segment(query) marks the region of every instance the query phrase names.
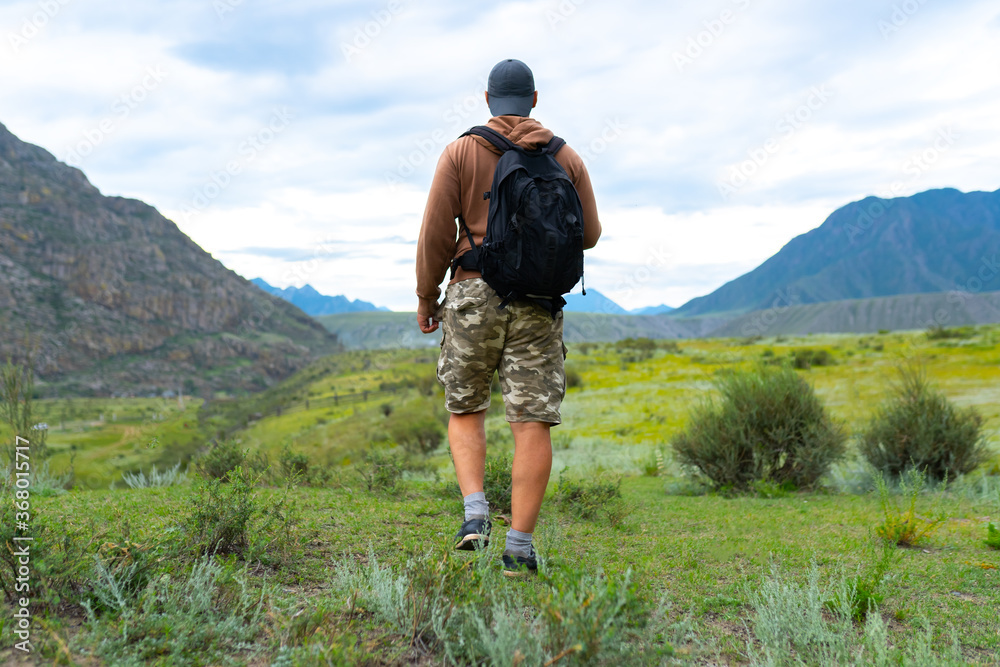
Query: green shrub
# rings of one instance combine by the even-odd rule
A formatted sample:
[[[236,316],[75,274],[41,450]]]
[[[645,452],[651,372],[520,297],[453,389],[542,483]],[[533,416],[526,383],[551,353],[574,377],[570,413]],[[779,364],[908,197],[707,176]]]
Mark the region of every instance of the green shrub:
[[[875,480],[879,493],[884,519],[883,523],[876,527],[875,531],[882,539],[891,544],[907,547],[916,545],[928,538],[942,525],[945,519],[944,514],[931,518],[917,514],[916,509],[917,499],[926,486],[926,478],[920,470],[910,469],[900,479],[900,491],[908,500],[908,505],[903,509],[890,493],[887,485],[881,474],[877,474]]]
[[[825,349],[820,349],[803,348],[794,351],[791,356],[793,368],[803,370],[807,370],[813,366],[827,366],[834,365],[835,361],[831,353]]]
[[[283,512],[287,493],[269,502],[262,500],[258,495],[256,486],[261,476],[238,466],[222,479],[214,478],[197,485],[191,499],[192,507],[184,522],[190,544],[200,553],[238,554],[248,558],[261,558],[265,549],[280,537],[276,534],[280,526],[288,524],[288,516]]]
[[[971,338],[976,333],[972,327],[967,327],[949,328],[942,325],[933,325],[926,331],[926,336],[928,340],[963,339]]]
[[[659,477],[665,475],[666,465],[662,449],[657,446],[649,455],[645,460],[641,461],[641,465],[644,476],[653,477]]]
[[[244,464],[247,458],[247,450],[239,449],[240,440],[225,439],[220,441],[214,439],[208,447],[197,459],[196,467],[201,474],[207,478],[224,480],[229,472]]]
[[[512,479],[512,466],[513,458],[509,452],[504,451],[493,455],[488,455],[485,462],[484,477],[484,491],[492,510],[499,513],[509,513],[511,509]]]
[[[291,478],[297,476],[305,479],[310,471],[310,461],[308,456],[301,452],[292,452],[289,444],[284,444],[280,457],[280,462],[283,474],[287,478]]]
[[[987,530],[987,538],[984,543],[991,548],[1000,550],[1000,531],[995,527],[993,523],[989,523]]]
[[[7,423],[12,433],[12,440],[4,445],[4,450],[11,464],[16,464],[16,446],[21,445],[30,447],[27,453],[33,466],[41,464],[50,454],[47,444],[47,428],[34,429],[39,421],[34,411],[36,394],[31,360],[30,356],[24,365],[14,364],[9,360],[0,370],[0,418]],[[21,438],[28,441],[26,445],[16,438]]]
[[[885,541],[880,541],[880,548],[868,554],[868,564],[856,576],[846,581],[847,585],[841,586],[827,603],[827,607],[834,613],[840,610],[849,611],[851,618],[857,622],[863,622],[869,613],[876,611],[885,598],[884,586],[890,570],[899,560],[900,556],[894,545]]]
[[[716,386],[721,394],[721,401],[707,400],[692,411],[688,427],[671,441],[677,460],[683,465],[708,477],[717,489],[728,487],[742,491],[750,489],[755,481],[765,480],[778,485],[790,484],[799,489],[811,488],[836,460],[844,454],[846,435],[842,426],[829,418],[811,386],[790,367],[757,366],[749,370],[726,371],[717,375]]]
[[[982,431],[983,419],[973,408],[957,409],[944,395],[930,386],[923,369],[912,365],[899,368],[899,380],[894,389],[894,394],[877,411],[860,437],[859,449],[871,466],[888,477],[898,478],[911,468],[922,470],[931,481],[951,480],[970,472],[987,459],[988,453]]]
[[[366,453],[357,469],[363,480],[369,492],[384,491],[393,491],[402,478],[403,466],[399,457],[373,448]]]
[[[600,476],[584,480],[568,478],[564,471],[560,474],[553,500],[567,513],[583,519],[591,520],[601,517],[606,517],[612,525],[618,525],[627,513],[621,494],[621,477],[611,478]]]
[[[437,449],[446,433],[440,406],[435,401],[424,399],[411,402],[393,410],[391,415],[386,418],[385,427],[392,441],[401,446],[410,453],[416,455],[426,455]]]
[[[54,610],[64,603],[76,603],[83,592],[96,546],[106,535],[106,531],[99,530],[92,518],[86,519],[87,524],[64,524],[41,513],[30,517],[29,531],[19,530],[15,521],[17,510],[14,495],[11,493],[2,499],[0,515],[0,587],[7,601],[24,597],[24,592],[17,590],[22,547],[27,546],[30,556],[31,580],[31,608],[36,611],[44,609]],[[33,538],[30,542],[13,540],[17,536],[29,536]]]
[[[582,377],[579,372],[571,368],[566,368],[565,373],[567,389],[575,388],[579,388],[583,386],[583,382]]]

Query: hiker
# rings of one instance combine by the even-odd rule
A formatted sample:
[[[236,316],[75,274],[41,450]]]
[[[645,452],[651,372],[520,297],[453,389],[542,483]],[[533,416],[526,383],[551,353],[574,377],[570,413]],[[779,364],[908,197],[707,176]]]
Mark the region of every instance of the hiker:
[[[490,73],[486,100],[492,116],[481,135],[466,133],[446,147],[438,163],[428,197],[418,242],[416,264],[419,327],[425,335],[444,327],[437,373],[450,414],[448,438],[465,507],[465,520],[456,537],[456,549],[469,550],[488,544],[491,525],[483,479],[486,453],[485,415],[489,406],[493,374],[497,371],[515,446],[512,473],[512,515],[503,556],[504,575],[513,576],[536,572],[537,564],[532,537],[551,470],[552,457],[550,427],[560,423],[560,405],[565,392],[562,297],[558,296],[521,295],[512,289],[504,296],[488,285],[476,261],[486,234],[489,211],[499,202],[488,199],[498,163],[508,152],[494,144],[508,141],[529,150],[558,149],[549,163],[576,187],[560,190],[557,195],[574,199],[583,219],[577,222],[579,273],[565,291],[582,275],[582,249],[595,247],[601,231],[592,185],[581,156],[528,115],[538,102],[532,72],[523,62],[511,59],[499,62]],[[550,262],[549,271],[566,271],[573,262]],[[442,303],[440,284],[451,267],[451,276]]]

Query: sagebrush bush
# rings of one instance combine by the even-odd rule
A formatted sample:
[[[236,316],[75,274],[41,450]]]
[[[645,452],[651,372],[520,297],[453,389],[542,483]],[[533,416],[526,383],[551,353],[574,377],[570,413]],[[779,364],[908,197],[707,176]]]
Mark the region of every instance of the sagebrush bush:
[[[206,556],[194,562],[189,573],[164,574],[152,579],[133,595],[125,596],[122,575],[128,574],[128,569],[115,572],[98,559],[93,582],[98,595],[115,614],[104,620],[90,602],[84,602],[90,632],[75,640],[86,645],[111,664],[228,664],[252,662],[252,644],[265,629],[264,600],[271,590],[267,586],[259,593],[250,589],[245,572],[238,576]]]
[[[752,627],[756,640],[747,644],[751,665],[837,665],[862,667],[904,665],[915,667],[966,664],[953,629],[951,633],[952,641],[936,652],[933,647],[933,632],[928,622],[925,631],[905,650],[901,649],[890,639],[887,626],[875,604],[870,607],[860,631],[854,627],[854,607],[850,601],[857,599],[854,582],[846,578],[836,579],[826,590],[820,586],[818,567],[813,562],[805,585],[799,585],[773,567],[770,577],[761,584],[747,585],[746,594],[754,615]]]
[[[181,485],[187,482],[187,472],[180,472],[181,461],[174,466],[159,472],[154,464],[148,476],[140,469],[138,473],[122,473],[123,479],[127,486],[134,489],[138,488],[167,487],[177,485]]]
[[[709,478],[716,488],[751,489],[755,481],[764,480],[777,485],[793,485],[797,489],[813,487],[819,479],[845,451],[846,434],[842,426],[828,416],[810,384],[788,366],[778,367],[759,365],[749,370],[726,371],[718,375],[715,384],[722,397],[717,401],[709,399],[693,409],[687,429],[672,439],[671,444],[679,462]]]
[[[931,481],[953,480],[959,476],[970,472],[987,459],[989,454],[982,430],[983,419],[973,408],[961,409],[953,405],[944,394],[934,389],[928,382],[923,368],[911,364],[899,367],[899,378],[893,389],[893,394],[877,411],[860,437],[859,449],[870,465],[887,477],[898,478],[911,468],[920,469]]]
[[[443,664],[580,665],[606,664],[615,659],[631,665],[634,648],[629,645],[650,615],[640,604],[629,571],[620,577],[584,572],[576,567],[551,567],[541,561],[538,586],[522,590],[505,585],[495,562],[500,557],[499,544],[495,541],[484,550],[464,558],[450,552],[411,557],[400,569],[381,564],[372,551],[363,564],[339,565],[335,580],[341,600],[346,594],[351,616],[363,610],[412,645],[421,645],[441,654]]]

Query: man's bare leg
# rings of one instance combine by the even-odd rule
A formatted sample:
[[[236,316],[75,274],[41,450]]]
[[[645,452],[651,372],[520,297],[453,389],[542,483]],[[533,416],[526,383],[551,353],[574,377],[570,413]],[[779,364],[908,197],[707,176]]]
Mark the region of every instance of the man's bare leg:
[[[552,454],[550,432],[551,424],[538,422],[510,422],[515,442],[515,452],[512,471],[512,528],[523,533],[533,533],[551,472]]]
[[[456,470],[456,474],[463,497],[465,520],[456,537],[456,550],[471,550],[488,545],[490,529],[488,502],[483,492],[486,445],[485,426],[485,411],[465,415],[451,414],[448,428],[449,442]]]
[[[484,474],[486,450],[485,419],[485,411],[475,413],[463,414],[451,414],[448,427],[448,439],[461,492],[465,496],[484,490]]]

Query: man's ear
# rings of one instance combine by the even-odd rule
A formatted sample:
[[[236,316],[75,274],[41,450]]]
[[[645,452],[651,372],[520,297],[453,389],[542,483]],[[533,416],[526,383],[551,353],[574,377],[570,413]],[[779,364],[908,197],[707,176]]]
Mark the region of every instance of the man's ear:
[[[537,89],[534,93],[533,103],[532,104],[532,108],[536,108],[538,98],[538,94]]]
[[[485,93],[485,97],[487,105],[488,107],[489,103],[489,94],[487,90]]]

